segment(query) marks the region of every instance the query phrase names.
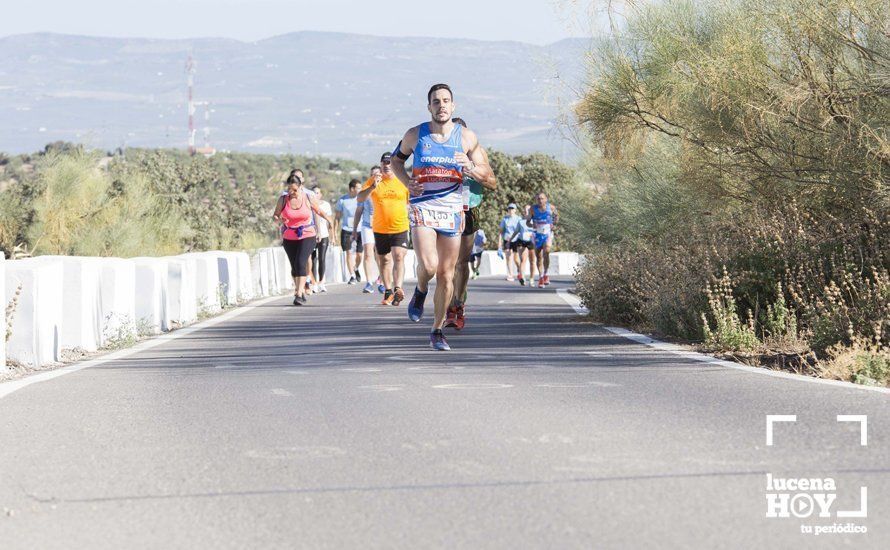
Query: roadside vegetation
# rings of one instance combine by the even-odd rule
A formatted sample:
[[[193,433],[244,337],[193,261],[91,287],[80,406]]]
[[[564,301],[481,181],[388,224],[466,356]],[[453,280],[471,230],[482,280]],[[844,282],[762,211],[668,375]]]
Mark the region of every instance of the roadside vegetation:
[[[612,37],[592,52],[589,82],[576,107],[576,118],[596,147],[584,163],[586,177],[598,181],[597,192],[581,194],[563,208],[576,242],[590,259],[578,274],[578,291],[595,318],[700,343],[706,349],[751,362],[867,384],[890,384],[890,142],[887,135],[890,109],[890,13],[884,0],[666,0],[652,3],[625,2],[625,18],[616,18]]]

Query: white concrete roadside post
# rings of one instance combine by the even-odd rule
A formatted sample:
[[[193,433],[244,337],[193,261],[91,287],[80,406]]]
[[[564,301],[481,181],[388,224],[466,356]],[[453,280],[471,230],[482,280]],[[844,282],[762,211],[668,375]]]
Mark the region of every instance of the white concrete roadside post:
[[[167,260],[161,258],[139,257],[132,259],[136,267],[136,295],[135,312],[137,319],[137,325],[148,325],[140,328],[146,328],[155,334],[170,329],[169,314],[167,307],[167,293],[168,275]]]
[[[4,298],[0,304],[0,308],[2,308],[2,315],[0,315],[0,372],[8,371],[6,364],[6,329],[7,325],[6,314],[6,310],[7,302],[5,298],[5,254],[0,250],[0,297]]]
[[[64,271],[62,262],[50,260],[39,262],[24,260],[5,261],[5,284],[4,307],[18,294],[18,299],[11,323],[12,327],[11,335],[7,343],[7,358],[32,368],[50,364],[61,360],[62,286]]]

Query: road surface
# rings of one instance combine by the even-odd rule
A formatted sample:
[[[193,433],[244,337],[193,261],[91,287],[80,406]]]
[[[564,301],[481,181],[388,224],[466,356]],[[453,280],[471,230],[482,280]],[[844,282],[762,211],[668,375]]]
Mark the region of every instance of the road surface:
[[[0,538],[1,548],[520,548],[741,547],[782,548],[827,547],[888,548],[890,536],[890,395],[773,377],[698,362],[623,339],[578,316],[552,288],[570,286],[564,280],[543,291],[489,278],[473,282],[467,329],[451,338],[451,354],[427,350],[428,323],[409,324],[404,309],[376,305],[380,295],[362,295],[357,287],[339,286],[298,309],[282,297],[245,310],[238,316],[130,356],[19,389],[0,399]],[[835,491],[786,491],[795,501],[789,518],[768,518],[767,493],[767,473],[774,478],[833,478]],[[800,531],[832,525],[866,527],[867,533],[815,535]],[[837,495],[826,518],[819,518],[812,493]],[[766,446],[767,415],[796,415],[797,421],[774,423],[773,445]],[[867,415],[867,445],[862,446],[860,422],[837,422],[837,415]],[[860,511],[861,487],[867,488],[867,518],[841,518],[838,511]]]

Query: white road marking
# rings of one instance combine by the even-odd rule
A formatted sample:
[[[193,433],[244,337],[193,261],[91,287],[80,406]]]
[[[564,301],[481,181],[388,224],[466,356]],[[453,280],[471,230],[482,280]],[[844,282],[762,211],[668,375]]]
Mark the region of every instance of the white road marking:
[[[306,371],[299,371],[290,370],[286,371],[283,371],[288,374],[299,375],[305,375],[310,373]]]
[[[203,329],[223,323],[263,305],[283,298],[283,296],[271,296],[256,301],[250,304],[236,308],[217,317],[169,333],[163,334],[135,345],[129,348],[113,352],[99,358],[76,363],[56,370],[45,372],[17,380],[0,383],[0,399],[30,385],[52,379],[85,369],[94,367],[125,358],[174,340],[188,336]]]
[[[388,392],[399,391],[403,390],[405,386],[397,384],[391,385],[373,385],[359,386],[359,389],[363,389],[372,391],[377,392]]]
[[[378,368],[372,368],[369,367],[365,368],[343,368],[339,370],[346,372],[357,372],[361,373],[378,372],[382,372],[382,369]]]
[[[406,370],[416,371],[437,370],[463,370],[467,367],[461,366],[451,366],[444,365],[440,366],[420,366],[410,367]]]
[[[240,367],[236,365],[235,365],[217,365],[213,368],[220,369],[235,369]]]
[[[270,390],[273,395],[281,396],[285,396],[288,397],[293,395],[292,393],[284,389],[278,388]]]
[[[583,353],[587,354],[585,355],[604,357],[613,357],[614,355],[615,354],[605,352],[597,351],[587,351]]]
[[[763,368],[750,366],[723,360],[712,356],[690,351],[674,344],[663,342],[619,327],[604,327],[607,331],[627,339],[643,344],[652,348],[689,359],[755,374],[825,385],[890,394],[890,388],[860,385],[842,381],[817,378]],[[588,315],[588,310],[582,306],[579,298],[564,289],[558,289],[556,293],[580,315]]]
[[[431,386],[434,388],[439,389],[497,389],[510,388],[515,387],[510,384],[488,383],[467,383],[463,384],[444,384]]]

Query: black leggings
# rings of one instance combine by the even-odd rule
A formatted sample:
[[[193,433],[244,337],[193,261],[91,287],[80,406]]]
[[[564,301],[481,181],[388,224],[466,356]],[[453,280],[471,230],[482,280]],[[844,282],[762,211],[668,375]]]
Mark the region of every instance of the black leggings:
[[[325,260],[328,247],[330,242],[328,236],[318,241],[315,248],[312,253],[313,271],[315,281],[318,282],[324,279],[325,271]]]
[[[291,267],[291,275],[294,277],[305,277],[308,273],[308,260],[316,245],[316,237],[312,236],[304,239],[296,240],[282,239],[283,247],[288,257]]]

